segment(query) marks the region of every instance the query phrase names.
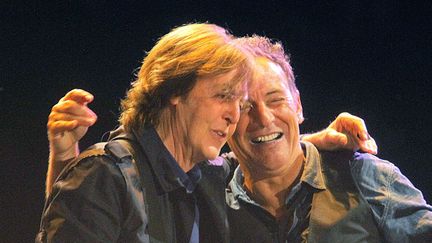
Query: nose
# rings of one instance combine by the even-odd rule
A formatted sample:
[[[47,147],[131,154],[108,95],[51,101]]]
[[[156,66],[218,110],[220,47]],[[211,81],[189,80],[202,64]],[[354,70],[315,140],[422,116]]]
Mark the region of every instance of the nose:
[[[238,101],[227,102],[226,106],[227,106],[226,110],[224,113],[224,120],[227,121],[228,124],[237,124],[240,118],[240,101],[236,100]]]
[[[274,114],[273,114],[271,109],[265,105],[261,104],[256,104],[254,108],[250,111],[252,120],[252,122],[257,124],[261,127],[266,127],[270,125],[273,122],[274,118]]]

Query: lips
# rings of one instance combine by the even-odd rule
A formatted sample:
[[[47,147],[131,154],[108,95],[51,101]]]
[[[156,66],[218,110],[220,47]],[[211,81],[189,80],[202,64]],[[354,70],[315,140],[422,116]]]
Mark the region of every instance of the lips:
[[[226,138],[227,137],[227,133],[223,131],[219,130],[213,130],[213,132],[217,135],[222,138]]]
[[[274,133],[262,136],[258,136],[258,137],[252,139],[251,142],[254,144],[258,144],[271,142],[277,140],[281,138],[283,134],[282,132],[276,132]]]

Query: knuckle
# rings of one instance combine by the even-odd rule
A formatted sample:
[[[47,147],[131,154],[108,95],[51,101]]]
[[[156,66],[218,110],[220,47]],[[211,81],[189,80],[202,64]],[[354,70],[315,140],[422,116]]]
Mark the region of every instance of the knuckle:
[[[58,102],[58,103],[54,105],[51,109],[51,111],[57,111],[60,107],[63,102],[61,101]]]
[[[353,116],[349,113],[347,112],[343,112],[341,113],[340,113],[338,117],[343,118],[348,118]]]
[[[60,104],[59,105],[57,110],[61,111],[65,111],[66,112],[71,110],[74,105],[74,102],[70,100],[66,100]]]
[[[79,89],[75,88],[73,89],[67,93],[65,97],[68,96],[68,97],[77,94],[75,93],[79,93],[82,91]]]
[[[57,132],[59,129],[59,124],[60,126],[59,122],[50,122],[47,124],[48,132],[49,133],[53,134],[57,133]]]

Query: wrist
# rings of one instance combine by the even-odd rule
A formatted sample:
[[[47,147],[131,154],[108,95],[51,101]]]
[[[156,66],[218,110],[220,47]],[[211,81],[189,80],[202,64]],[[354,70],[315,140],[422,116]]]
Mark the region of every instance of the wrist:
[[[54,146],[50,146],[50,157],[52,161],[60,162],[63,161],[68,161],[78,156],[79,154],[79,150],[78,143],[74,144],[76,145],[70,146],[72,147],[64,151],[58,151]]]

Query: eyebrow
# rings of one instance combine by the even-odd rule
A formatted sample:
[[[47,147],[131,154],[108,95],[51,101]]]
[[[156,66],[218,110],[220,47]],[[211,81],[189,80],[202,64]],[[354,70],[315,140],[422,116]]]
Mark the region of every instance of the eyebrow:
[[[242,96],[243,93],[242,88],[237,87],[237,85],[234,85],[225,83],[219,86],[214,86],[214,87],[216,91],[220,91],[226,94],[230,94],[234,96]]]

